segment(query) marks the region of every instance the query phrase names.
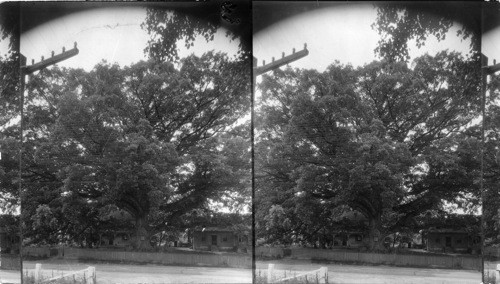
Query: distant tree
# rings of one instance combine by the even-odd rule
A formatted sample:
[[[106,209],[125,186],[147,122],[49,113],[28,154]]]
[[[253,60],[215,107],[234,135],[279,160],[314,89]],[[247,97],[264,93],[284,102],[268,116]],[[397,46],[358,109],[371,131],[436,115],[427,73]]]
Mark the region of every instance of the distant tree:
[[[2,102],[0,105],[0,110],[1,114],[0,119],[0,127],[3,128],[14,119],[13,118],[19,115],[19,108],[20,104],[19,99],[19,85],[20,81],[19,64],[19,54],[16,52],[9,52],[8,54],[0,55],[0,77],[2,80],[2,84],[0,87],[0,97]]]
[[[500,77],[497,75],[493,75],[487,86],[490,90],[486,106],[485,131],[486,135],[484,153],[484,190],[484,207],[483,211],[485,222],[485,245],[500,244],[500,224],[499,219],[500,215],[498,209],[500,206],[500,192],[497,187],[500,181],[500,138],[499,134],[500,128],[500,108],[498,105],[498,100],[500,93]]]
[[[478,235],[480,231],[480,222],[481,216],[477,215],[469,214],[463,214],[451,213],[439,210],[429,210],[419,216],[416,220],[420,229],[425,232],[426,231],[433,228],[436,229],[442,228],[458,230],[462,230],[472,235]]]
[[[0,98],[0,151],[2,155],[0,162],[0,206],[4,212],[15,212],[19,205],[19,196],[18,191],[15,187],[18,183],[18,173],[14,171],[18,169],[19,135],[19,129],[7,126],[14,124],[18,124],[15,119],[18,118],[20,111],[20,98],[19,93],[20,81],[19,40],[19,3],[0,3],[0,42],[7,43],[7,49],[0,56]]]
[[[12,2],[4,2],[0,4],[0,41],[9,41],[8,47],[11,52],[18,52],[19,44],[19,37],[20,23],[19,19],[20,15],[20,3]]]

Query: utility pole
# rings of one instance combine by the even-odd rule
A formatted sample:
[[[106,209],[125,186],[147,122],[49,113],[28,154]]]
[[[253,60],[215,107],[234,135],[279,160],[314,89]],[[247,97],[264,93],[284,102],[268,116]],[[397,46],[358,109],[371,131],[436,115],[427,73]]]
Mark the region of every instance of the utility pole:
[[[257,58],[253,57],[253,67],[252,74],[253,72],[252,85],[251,110],[251,150],[252,162],[251,160],[252,173],[255,173],[254,150],[254,104],[256,85],[256,80],[257,76],[261,75],[268,72],[295,61],[308,55],[307,44],[304,44],[304,49],[296,53],[294,47],[291,54],[287,56],[282,51],[282,58],[275,60],[273,56],[271,63],[267,64],[263,60],[263,65],[258,68]],[[254,259],[255,257],[256,238],[255,229],[254,231],[255,226],[253,226],[252,231],[252,255]],[[255,197],[255,174],[252,174],[252,201],[256,198]],[[255,212],[255,203],[253,201],[252,203],[252,212]],[[252,264],[252,271],[255,271],[255,260]],[[252,223],[255,224],[255,220],[253,219]],[[253,218],[255,214],[252,214],[252,218]]]
[[[19,171],[18,175],[19,181],[19,189],[18,189],[21,218],[20,217],[19,236],[19,252],[21,280],[23,284],[23,275],[22,252],[23,230],[22,205],[22,154],[23,150],[24,112],[24,95],[26,79],[26,76],[62,61],[79,54],[76,41],[73,48],[67,51],[66,51],[64,46],[62,49],[62,53],[56,55],[52,50],[51,57],[46,59],[42,56],[40,62],[36,63],[32,59],[32,65],[26,66],[26,57],[20,53],[20,136],[19,159]]]
[[[481,149],[480,153],[481,157],[481,164],[480,168],[481,176],[480,180],[481,202],[481,230],[481,253],[482,283],[486,282],[485,281],[484,260],[484,248],[485,233],[484,202],[485,198],[484,187],[484,167],[485,137],[486,121],[485,123],[486,114],[485,110],[486,106],[486,95],[488,90],[487,85],[488,79],[488,75],[492,75],[500,70],[500,64],[496,64],[496,60],[493,60],[493,65],[488,66],[488,57],[481,53],[482,79],[482,103],[481,110],[482,114],[481,137]]]

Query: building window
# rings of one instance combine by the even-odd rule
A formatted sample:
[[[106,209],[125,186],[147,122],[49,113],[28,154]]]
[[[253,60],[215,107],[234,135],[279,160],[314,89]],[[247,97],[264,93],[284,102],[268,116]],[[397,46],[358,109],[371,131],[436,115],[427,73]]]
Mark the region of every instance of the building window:
[[[223,235],[222,241],[225,242],[227,242],[228,239],[227,235]]]
[[[440,238],[436,238],[435,241],[436,243],[440,243]]]
[[[201,237],[201,241],[204,242],[206,241],[206,239],[205,235],[202,235]]]
[[[462,242],[462,239],[456,239],[456,243],[459,244],[463,243]]]
[[[240,243],[243,242],[242,238],[243,237],[239,236],[238,240]]]
[[[360,235],[356,235],[356,241],[362,241],[362,236]]]
[[[475,244],[478,244],[480,241],[480,237],[476,237],[473,239],[473,243]]]

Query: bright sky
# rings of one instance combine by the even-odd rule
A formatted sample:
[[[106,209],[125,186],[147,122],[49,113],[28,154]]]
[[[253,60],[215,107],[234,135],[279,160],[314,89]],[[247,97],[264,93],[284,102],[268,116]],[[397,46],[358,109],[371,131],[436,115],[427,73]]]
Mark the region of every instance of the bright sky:
[[[258,60],[258,66],[262,66],[262,61],[271,62],[271,57],[280,58],[283,51],[286,55],[290,54],[293,47],[300,51],[306,42],[309,50],[308,56],[290,64],[292,67],[316,69],[322,71],[337,59],[343,64],[351,63],[354,67],[361,66],[376,59],[374,50],[379,39],[378,33],[370,27],[376,20],[376,9],[372,4],[356,3],[352,4],[315,10],[285,19],[269,27],[254,35],[253,42],[253,49],[254,55]],[[432,54],[445,49],[468,53],[470,41],[463,41],[455,36],[458,29],[455,25],[447,34],[446,40],[438,42],[434,37],[430,37],[425,46],[420,49],[414,48],[410,49],[410,55],[413,59],[427,52]]]
[[[149,36],[140,26],[146,15],[146,9],[138,7],[117,7],[97,9],[71,14],[44,24],[21,35],[21,53],[28,58],[28,64],[31,64],[31,59],[38,63],[43,55],[47,59],[53,50],[57,54],[62,53],[62,47],[65,46],[67,50],[72,48],[75,40],[78,44],[79,54],[58,64],[60,66],[79,68],[89,70],[104,59],[111,64],[115,62],[122,66],[128,65],[146,59],[143,51]],[[195,52],[198,56],[209,50],[225,51],[231,56],[237,52],[239,41],[230,42],[225,36],[225,31],[221,30],[216,35],[213,42],[207,43],[203,38],[197,39],[194,46],[189,49],[184,48],[183,41],[179,46],[181,58]]]
[[[9,42],[8,39],[4,39],[6,40],[0,40],[0,57],[4,57],[5,55],[8,51],[8,46]]]
[[[488,65],[492,65],[493,63],[493,59],[497,59],[497,63],[500,63],[500,27],[497,28],[492,30],[482,36],[482,43],[481,45],[482,53],[488,57],[489,59]]]

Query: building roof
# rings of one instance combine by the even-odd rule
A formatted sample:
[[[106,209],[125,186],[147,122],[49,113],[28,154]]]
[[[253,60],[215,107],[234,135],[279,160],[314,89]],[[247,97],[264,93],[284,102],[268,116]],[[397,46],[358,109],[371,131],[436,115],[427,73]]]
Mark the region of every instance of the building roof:
[[[352,211],[344,212],[341,216],[340,215],[341,219],[355,222],[363,222],[368,220],[364,215],[357,211],[353,210]]]
[[[468,231],[464,229],[448,228],[430,228],[426,230],[423,230],[423,232],[428,233],[434,233],[459,234],[469,234],[469,232]]]
[[[229,228],[213,227],[205,227],[203,228],[197,228],[193,231],[202,232],[233,232],[235,231]]]

